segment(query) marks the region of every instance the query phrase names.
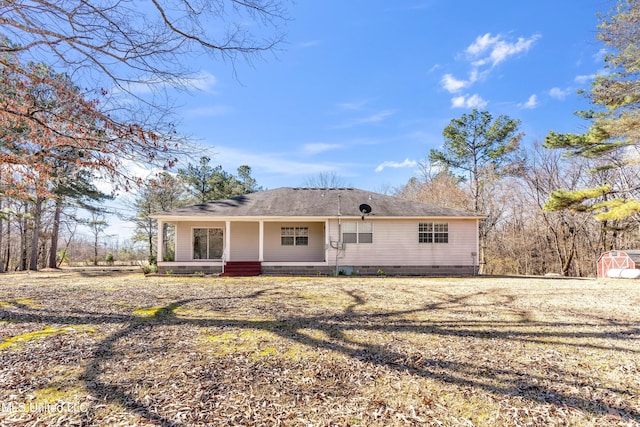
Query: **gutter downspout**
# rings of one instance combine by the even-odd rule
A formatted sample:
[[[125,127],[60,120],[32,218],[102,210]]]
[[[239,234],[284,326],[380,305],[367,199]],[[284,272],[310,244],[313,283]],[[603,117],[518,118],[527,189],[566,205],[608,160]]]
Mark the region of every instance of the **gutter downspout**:
[[[339,260],[338,262],[340,248],[342,247],[341,234],[341,196],[342,195],[338,194],[338,239],[336,247],[336,256],[335,261],[336,267],[335,272],[335,276],[338,276],[339,272]]]

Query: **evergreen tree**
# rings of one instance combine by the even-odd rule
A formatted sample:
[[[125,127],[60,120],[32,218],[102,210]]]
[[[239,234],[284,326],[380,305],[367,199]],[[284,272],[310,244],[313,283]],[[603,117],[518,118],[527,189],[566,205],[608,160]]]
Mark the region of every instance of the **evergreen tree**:
[[[596,77],[587,96],[594,105],[595,111],[585,111],[576,113],[592,122],[589,129],[585,134],[558,134],[552,131],[546,138],[544,147],[564,150],[568,155],[581,156],[597,160],[598,165],[593,172],[597,173],[604,170],[615,171],[616,178],[593,187],[574,190],[559,189],[551,194],[544,208],[548,210],[559,210],[586,211],[594,213],[596,218],[602,220],[621,220],[640,213],[640,202],[638,198],[640,183],[637,179],[627,179],[630,168],[635,169],[640,161],[639,151],[640,147],[640,27],[640,0],[619,0],[616,7],[606,16],[602,17],[597,38],[606,44],[609,51],[605,58],[605,72]]]
[[[157,252],[157,221],[149,216],[154,213],[169,210],[186,205],[184,186],[181,180],[170,173],[164,172],[157,178],[153,178],[146,181],[138,192],[133,204],[136,214],[133,218],[129,218],[135,225],[133,240],[146,243],[149,261],[154,262]],[[165,245],[163,253],[169,259],[173,257],[170,232],[169,227],[166,223],[163,232],[163,241]]]
[[[101,210],[98,204],[104,201],[113,199],[113,196],[104,193],[97,189],[93,183],[93,175],[89,172],[85,170],[76,171],[72,173],[69,169],[70,164],[64,164],[54,179],[52,192],[55,202],[51,235],[51,241],[48,262],[48,268],[57,268],[58,264],[58,245],[60,225],[64,209],[68,207],[77,207],[85,209],[91,212]]]
[[[199,164],[195,165],[189,163],[186,168],[178,170],[178,175],[185,184],[188,190],[196,203],[202,203],[250,193],[261,190],[256,181],[251,175],[251,167],[244,165],[239,167],[237,177],[223,170],[221,165],[213,167],[210,164],[211,159],[205,155],[200,158]]]
[[[524,134],[518,132],[520,121],[502,115],[494,119],[490,112],[474,110],[469,114],[463,114],[460,118],[452,120],[443,131],[444,139],[443,150],[430,150],[429,160],[433,165],[454,173],[468,182],[472,200],[472,210],[488,216],[480,225],[480,247],[479,260],[481,273],[485,262],[484,249],[487,236],[500,216],[502,207],[491,203],[492,199],[491,183],[504,176],[517,170],[520,165],[517,155],[520,141]]]

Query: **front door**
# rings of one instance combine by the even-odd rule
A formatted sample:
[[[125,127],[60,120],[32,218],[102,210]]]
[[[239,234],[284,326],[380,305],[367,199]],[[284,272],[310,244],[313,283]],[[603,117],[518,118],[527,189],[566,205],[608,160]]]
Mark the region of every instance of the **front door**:
[[[224,248],[224,232],[222,228],[195,228],[193,232],[193,260],[222,259]]]

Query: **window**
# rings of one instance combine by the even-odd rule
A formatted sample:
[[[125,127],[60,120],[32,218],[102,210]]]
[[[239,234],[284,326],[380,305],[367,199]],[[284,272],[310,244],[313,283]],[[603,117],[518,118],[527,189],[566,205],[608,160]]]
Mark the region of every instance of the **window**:
[[[204,259],[217,259],[222,258],[224,242],[223,241],[223,230],[220,228],[193,228],[193,260]]]
[[[309,237],[308,227],[281,227],[281,246],[308,246],[308,235]]]
[[[372,222],[344,222],[342,225],[342,241],[345,243],[373,243],[373,226]]]
[[[448,243],[448,223],[441,223],[428,222],[424,223],[419,223],[418,231],[418,235],[419,243]]]

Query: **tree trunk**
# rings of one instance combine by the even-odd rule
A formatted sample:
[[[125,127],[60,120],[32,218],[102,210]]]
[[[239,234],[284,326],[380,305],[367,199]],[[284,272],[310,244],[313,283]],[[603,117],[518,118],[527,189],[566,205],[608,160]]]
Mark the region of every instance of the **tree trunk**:
[[[153,220],[149,220],[148,223],[148,241],[149,259],[150,263],[153,263],[154,256],[153,247],[154,229],[153,224]],[[156,265],[158,261],[163,261],[157,259],[157,254],[156,257],[155,263]]]
[[[26,202],[24,205],[24,213],[20,219],[20,223],[21,227],[20,232],[21,232],[20,241],[21,246],[20,249],[20,259],[19,270],[26,271],[27,269],[28,253],[27,240],[27,221],[28,205]]]
[[[62,210],[62,201],[60,196],[56,201],[53,223],[51,237],[50,253],[49,254],[48,267],[54,269],[58,267],[57,262],[57,254],[59,233],[60,219],[61,214]]]
[[[6,255],[4,259],[4,271],[9,271],[11,255],[11,225],[9,219],[7,222],[7,246],[5,254],[7,254]],[[9,218],[10,220],[10,215]]]
[[[42,211],[42,207],[43,201],[42,197],[37,196],[34,210],[33,229],[31,249],[31,253],[29,266],[29,270],[37,271],[38,267],[38,259],[40,244],[39,246]]]
[[[73,230],[69,229],[70,233],[69,237],[65,244],[65,247],[62,252],[59,263],[57,264],[57,268],[60,268],[61,264],[66,260],[68,255],[69,247],[77,229],[77,222],[73,223],[75,224]]]
[[[96,266],[98,265],[98,254],[99,236],[97,232],[94,237],[94,256],[93,265]]]
[[[486,269],[485,251],[486,239],[486,233],[484,221],[481,221],[479,225],[479,244],[478,251],[479,249],[478,258],[478,267],[477,274],[481,275],[485,273]]]
[[[0,273],[4,272],[4,266],[2,254],[2,250],[3,230],[3,226],[4,224],[3,219],[1,213],[0,216]],[[0,211],[2,211],[2,199],[0,199]]]

